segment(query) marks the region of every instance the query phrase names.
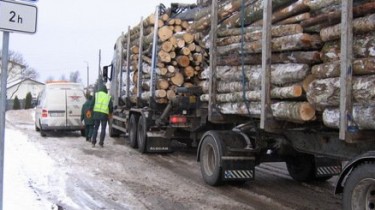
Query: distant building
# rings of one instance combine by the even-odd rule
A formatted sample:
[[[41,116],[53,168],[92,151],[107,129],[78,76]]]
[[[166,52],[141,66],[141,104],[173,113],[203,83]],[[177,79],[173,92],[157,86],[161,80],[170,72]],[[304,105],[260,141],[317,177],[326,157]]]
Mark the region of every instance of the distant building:
[[[33,100],[35,100],[45,85],[46,84],[30,79],[20,79],[12,82],[8,82],[7,87],[7,110],[12,109],[13,105],[13,101],[16,96],[17,96],[21,103],[21,107],[24,107],[24,103],[27,93],[31,93]]]

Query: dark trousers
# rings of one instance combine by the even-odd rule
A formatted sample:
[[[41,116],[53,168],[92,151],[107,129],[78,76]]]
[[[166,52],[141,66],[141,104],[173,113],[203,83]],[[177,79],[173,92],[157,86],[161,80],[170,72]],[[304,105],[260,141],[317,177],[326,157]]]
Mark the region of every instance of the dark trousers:
[[[108,120],[106,119],[102,119],[98,120],[95,120],[94,123],[94,129],[92,141],[92,144],[96,144],[96,140],[98,132],[99,126],[101,126],[101,130],[100,137],[99,145],[103,145],[104,143],[104,141],[107,123]]]
[[[93,135],[94,128],[94,124],[86,124],[85,127],[85,132],[86,140],[91,140],[91,138]]]

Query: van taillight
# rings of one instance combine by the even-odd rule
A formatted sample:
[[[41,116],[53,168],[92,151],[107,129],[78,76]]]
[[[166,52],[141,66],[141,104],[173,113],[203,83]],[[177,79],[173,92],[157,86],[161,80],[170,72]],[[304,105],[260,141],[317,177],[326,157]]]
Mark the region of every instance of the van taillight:
[[[177,115],[173,115],[171,116],[170,117],[170,123],[175,124],[183,124],[187,122],[187,120],[186,116]]]
[[[41,117],[44,118],[48,117],[48,110],[46,109],[42,109],[42,112]]]

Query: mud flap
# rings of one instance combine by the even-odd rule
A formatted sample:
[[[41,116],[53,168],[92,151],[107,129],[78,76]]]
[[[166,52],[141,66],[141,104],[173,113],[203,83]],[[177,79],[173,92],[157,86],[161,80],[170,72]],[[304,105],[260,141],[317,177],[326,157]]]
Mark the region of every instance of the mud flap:
[[[148,136],[146,145],[146,149],[148,153],[165,153],[172,152],[171,145],[171,140],[165,138],[159,137],[154,137]]]
[[[255,176],[255,163],[253,158],[249,157],[239,157],[235,156],[227,157],[223,156],[222,159],[222,176],[221,176],[223,181],[247,181],[254,180]]]
[[[324,157],[315,156],[315,176],[318,177],[324,177],[338,175],[340,174],[342,170],[342,166],[341,161],[328,158]]]

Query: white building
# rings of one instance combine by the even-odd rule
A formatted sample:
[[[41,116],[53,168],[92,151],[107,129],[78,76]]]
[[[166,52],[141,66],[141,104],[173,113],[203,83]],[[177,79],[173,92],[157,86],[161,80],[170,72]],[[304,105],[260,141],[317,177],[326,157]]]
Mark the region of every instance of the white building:
[[[26,79],[22,80],[21,79],[14,81],[7,84],[7,99],[9,100],[13,100],[17,96],[19,100],[22,100],[26,98],[27,93],[31,93],[33,99],[35,99],[41,91],[43,88],[45,84],[31,79]]]

